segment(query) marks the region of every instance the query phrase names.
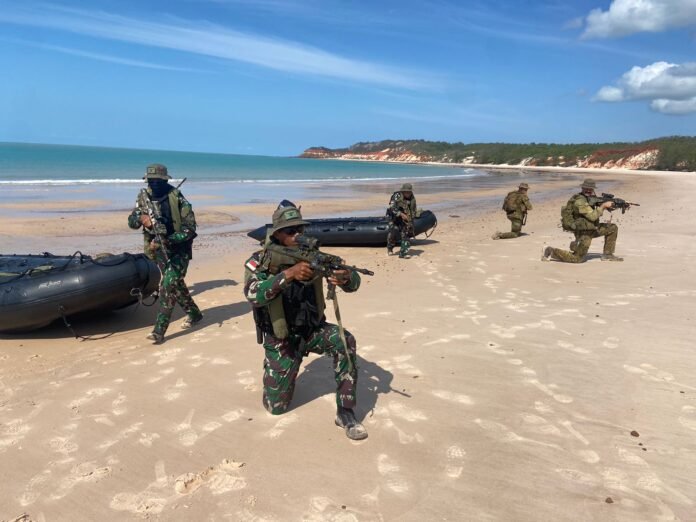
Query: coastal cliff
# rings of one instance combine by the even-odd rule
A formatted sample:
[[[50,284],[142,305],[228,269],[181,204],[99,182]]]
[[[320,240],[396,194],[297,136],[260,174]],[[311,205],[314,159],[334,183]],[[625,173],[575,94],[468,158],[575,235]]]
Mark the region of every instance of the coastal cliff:
[[[304,158],[419,163],[430,162],[466,165],[504,165],[526,167],[542,166],[615,169],[696,171],[696,137],[668,137],[637,143],[583,144],[508,144],[500,143],[472,144],[436,142],[421,140],[388,140],[377,142],[360,142],[347,148],[331,149],[324,147],[310,147],[299,156]]]

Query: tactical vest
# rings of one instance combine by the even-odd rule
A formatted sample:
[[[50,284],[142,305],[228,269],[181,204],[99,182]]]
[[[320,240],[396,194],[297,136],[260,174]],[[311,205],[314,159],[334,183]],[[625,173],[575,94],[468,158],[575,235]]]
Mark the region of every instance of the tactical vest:
[[[561,208],[561,226],[563,230],[575,232],[592,231],[597,230],[598,221],[591,221],[585,216],[579,213],[575,204],[581,197],[587,199],[585,195],[580,193],[574,195],[570,198],[565,206]]]
[[[522,196],[519,191],[513,191],[508,193],[503,203],[502,209],[507,213],[511,213],[521,209],[520,201]]]
[[[411,199],[407,200],[402,196],[397,199],[396,196],[401,192],[396,192],[392,194],[391,200],[393,201],[396,200],[397,206],[401,212],[403,212],[410,216],[413,220],[417,215],[417,205],[415,197],[411,197]]]
[[[172,189],[168,194],[168,199],[172,225],[175,233],[181,231],[182,220],[179,205],[179,196],[180,192],[176,189]],[[143,228],[144,238],[144,251],[147,257],[151,259],[155,259],[154,253],[151,248],[150,243],[155,236]],[[188,245],[188,251],[191,245]]]
[[[290,328],[286,317],[282,293],[272,300],[266,307],[272,328],[273,334],[276,338],[283,339],[287,338],[290,332]],[[284,269],[297,263],[297,260],[276,252],[269,251],[264,248],[260,254],[260,262],[257,270],[265,271],[273,275],[278,274]],[[326,305],[323,293],[323,286],[322,277],[317,277],[310,283],[313,288],[318,318],[323,317]],[[262,324],[258,326],[263,329]]]

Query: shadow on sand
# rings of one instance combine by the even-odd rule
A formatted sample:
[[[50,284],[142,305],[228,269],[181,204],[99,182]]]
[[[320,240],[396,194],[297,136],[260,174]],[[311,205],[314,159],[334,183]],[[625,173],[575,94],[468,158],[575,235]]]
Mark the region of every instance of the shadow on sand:
[[[301,371],[297,379],[295,391],[291,405],[291,409],[296,409],[327,394],[334,395],[336,390],[332,357],[310,354],[308,363]],[[358,356],[357,361],[358,373],[357,405],[355,412],[358,419],[362,420],[375,408],[380,394],[397,393],[407,398],[412,397],[403,391],[392,388],[393,374],[375,363]]]

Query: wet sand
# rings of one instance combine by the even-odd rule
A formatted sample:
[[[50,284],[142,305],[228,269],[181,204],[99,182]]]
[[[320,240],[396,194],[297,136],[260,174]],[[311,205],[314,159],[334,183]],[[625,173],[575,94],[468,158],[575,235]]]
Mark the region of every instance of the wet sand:
[[[343,321],[359,342],[358,412],[369,432],[368,440],[352,443],[334,423],[334,384],[329,360],[312,355],[305,360],[290,413],[277,417],[266,413],[261,404],[262,348],[256,344],[252,318],[242,293],[244,259],[257,247],[242,231],[214,232],[199,201],[201,233],[187,280],[206,317],[199,329],[181,330],[182,313],[177,308],[165,345],[153,346],[145,340],[155,316],[154,308],[126,309],[95,320],[74,321],[76,331],[96,339],[77,342],[61,324],[21,337],[0,336],[0,520],[111,520],[151,519],[170,520],[690,520],[696,510],[696,358],[693,347],[696,250],[688,211],[696,178],[687,176],[609,174],[597,176],[601,189],[642,204],[612,218],[620,227],[617,254],[626,256],[624,264],[600,262],[602,240],[594,240],[587,263],[577,265],[539,261],[546,244],[565,248],[571,237],[558,228],[560,207],[579,184],[575,178],[531,186],[530,197],[535,206],[520,239],[491,241],[491,233],[510,227],[499,206],[510,185],[470,192],[416,193],[424,209],[448,200],[437,213],[440,223],[433,238],[416,240],[409,261],[386,256],[383,248],[326,248],[354,264],[375,270],[356,294],[339,294]],[[105,214],[102,235],[85,239],[88,212],[69,221],[74,236],[44,237],[18,216],[3,228],[3,244],[25,244],[30,251],[101,241],[137,252],[141,240],[138,232],[116,232],[125,222],[124,214]],[[370,212],[384,205],[383,193],[366,197],[302,202],[306,217],[354,209]],[[266,217],[273,209],[263,204],[235,207],[210,199],[225,215]]]

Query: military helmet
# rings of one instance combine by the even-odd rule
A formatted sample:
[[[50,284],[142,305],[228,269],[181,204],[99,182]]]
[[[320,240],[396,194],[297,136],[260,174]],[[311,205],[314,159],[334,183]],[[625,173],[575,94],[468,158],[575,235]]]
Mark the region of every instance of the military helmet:
[[[172,177],[168,175],[168,171],[166,166],[162,164],[155,163],[147,166],[145,176],[143,176],[143,179],[159,179],[168,180]]]
[[[412,184],[410,183],[406,183],[402,184],[400,191],[403,192],[412,192],[413,190]]]
[[[592,179],[585,179],[582,184],[581,187],[583,189],[591,189],[593,190],[597,188],[596,182]]]
[[[293,206],[279,206],[272,215],[272,227],[268,234],[271,235],[277,231],[284,228],[309,224],[309,222],[302,219],[301,213],[299,209]]]
[[[529,187],[529,185],[528,184],[523,182],[524,183],[520,183],[518,188],[527,190]]]

